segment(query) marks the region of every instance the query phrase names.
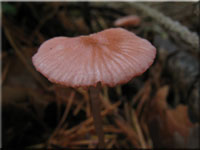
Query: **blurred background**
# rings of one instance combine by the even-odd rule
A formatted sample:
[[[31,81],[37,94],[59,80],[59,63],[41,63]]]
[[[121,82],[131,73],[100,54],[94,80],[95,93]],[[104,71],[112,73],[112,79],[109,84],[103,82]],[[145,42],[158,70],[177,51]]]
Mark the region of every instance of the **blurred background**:
[[[145,12],[132,2],[108,2],[106,3],[96,2],[14,2],[10,3],[6,2],[1,2],[2,18],[2,49],[1,53],[2,69],[1,81],[2,87],[2,147],[7,148],[13,147],[24,148],[95,148],[97,144],[97,138],[91,118],[89,99],[88,93],[85,89],[77,88],[64,87],[51,83],[39,73],[34,68],[31,61],[32,56],[36,53],[39,46],[46,40],[56,36],[66,36],[71,37],[93,33],[109,28],[115,27],[115,21],[125,16],[134,15],[140,20],[138,24],[126,25],[122,25],[123,27],[139,36],[148,40],[157,48],[157,55],[153,64],[147,72],[140,76],[133,79],[127,83],[112,88],[103,86],[100,94],[106,145],[106,148],[199,148],[199,105],[200,83],[199,69],[200,57],[198,48],[195,44],[195,41],[189,42],[185,38],[192,38],[180,34],[180,30],[176,32],[176,26],[170,27],[152,17],[150,13]],[[198,38],[200,33],[199,22],[199,2],[152,2],[150,3],[139,3],[143,6],[148,6],[150,12],[155,10],[170,18],[177,26],[177,20],[190,33],[195,31]],[[170,21],[163,19],[159,19],[163,21]]]

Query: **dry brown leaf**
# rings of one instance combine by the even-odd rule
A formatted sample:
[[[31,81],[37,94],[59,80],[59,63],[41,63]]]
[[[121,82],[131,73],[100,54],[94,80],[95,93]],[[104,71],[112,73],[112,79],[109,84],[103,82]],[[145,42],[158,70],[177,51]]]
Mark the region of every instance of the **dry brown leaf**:
[[[167,116],[166,119],[166,125],[168,126],[169,130],[169,131],[173,132],[171,133],[172,135],[175,131],[177,132],[184,137],[188,137],[189,133],[189,129],[193,127],[193,125],[189,119],[188,112],[188,107],[183,105],[180,105],[175,108],[176,109],[171,109],[167,110],[166,115]]]
[[[176,133],[180,134],[185,141],[186,143],[187,138],[189,135],[189,131],[193,126],[194,125],[190,122],[187,110],[187,106],[181,105],[180,105],[173,109],[169,108],[168,104],[167,103],[167,97],[169,89],[169,86],[165,86],[158,90],[158,91],[155,96],[150,103],[147,109],[146,110],[146,120],[155,147],[174,147],[176,144],[173,138],[175,133]]]

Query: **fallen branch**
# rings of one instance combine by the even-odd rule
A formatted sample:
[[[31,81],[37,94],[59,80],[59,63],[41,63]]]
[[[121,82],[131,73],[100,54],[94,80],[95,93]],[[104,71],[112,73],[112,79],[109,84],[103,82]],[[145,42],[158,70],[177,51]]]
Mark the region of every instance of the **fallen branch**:
[[[166,16],[160,12],[144,4],[140,3],[129,3],[130,5],[143,12],[154,19],[155,20],[160,24],[169,30],[178,34],[182,40],[183,40],[192,46],[195,49],[191,49],[194,53],[198,53],[200,52],[199,47],[199,39],[198,35],[194,32],[189,31],[189,29],[181,24],[177,21],[172,20],[171,18]]]

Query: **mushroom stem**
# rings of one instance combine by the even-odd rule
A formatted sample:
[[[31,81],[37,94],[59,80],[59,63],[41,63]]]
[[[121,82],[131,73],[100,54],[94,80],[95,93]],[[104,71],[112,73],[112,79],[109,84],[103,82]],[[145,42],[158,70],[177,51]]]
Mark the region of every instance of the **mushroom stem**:
[[[98,138],[98,143],[99,141],[98,148],[105,148],[104,138],[104,134],[102,126],[102,119],[100,114],[101,110],[100,106],[99,89],[101,85],[100,84],[99,82],[97,85],[97,87],[92,87],[92,86],[89,88],[90,100],[92,112],[94,123],[95,128]]]

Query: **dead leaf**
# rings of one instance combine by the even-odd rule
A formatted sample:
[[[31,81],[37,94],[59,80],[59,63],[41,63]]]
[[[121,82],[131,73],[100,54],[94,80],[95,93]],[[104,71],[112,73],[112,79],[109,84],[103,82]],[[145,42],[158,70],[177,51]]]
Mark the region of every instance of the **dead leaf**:
[[[173,137],[176,134],[181,137],[184,141],[185,144],[189,135],[189,131],[193,126],[193,125],[189,119],[188,112],[188,107],[183,105],[180,105],[173,109],[168,106],[167,102],[167,98],[169,90],[169,86],[164,86],[158,90],[154,97],[149,103],[148,107],[145,112],[146,116],[146,122],[148,126],[154,145],[154,147],[158,148],[171,148],[177,146],[176,142]]]

